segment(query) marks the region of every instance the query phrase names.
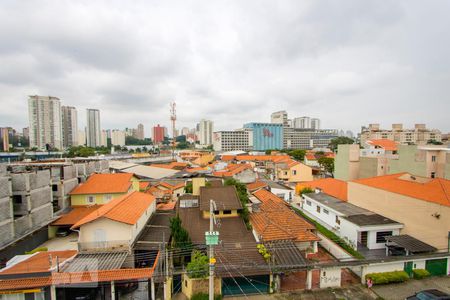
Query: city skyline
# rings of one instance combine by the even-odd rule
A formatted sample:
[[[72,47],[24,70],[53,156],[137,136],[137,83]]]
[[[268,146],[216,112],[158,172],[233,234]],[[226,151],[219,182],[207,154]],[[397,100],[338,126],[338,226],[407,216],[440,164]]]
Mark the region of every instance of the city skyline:
[[[50,95],[60,98],[65,105],[74,106],[80,111],[93,106],[102,110],[102,123],[105,128],[126,128],[139,122],[149,126],[156,124],[169,125],[169,102],[177,101],[178,127],[191,126],[203,118],[214,120],[217,131],[237,128],[246,121],[267,122],[270,112],[287,109],[292,116],[313,116],[322,120],[321,127],[359,131],[360,126],[370,123],[390,124],[400,122],[410,127],[415,123],[425,123],[428,127],[450,132],[446,114],[450,109],[448,80],[450,67],[446,58],[450,45],[442,31],[450,25],[445,13],[450,7],[448,2],[432,2],[424,8],[419,1],[399,1],[379,5],[375,2],[362,3],[357,1],[332,4],[320,1],[306,2],[267,3],[257,6],[250,3],[232,2],[227,4],[207,3],[197,4],[177,3],[178,8],[175,12],[169,2],[158,6],[140,2],[133,6],[98,2],[91,4],[49,2],[38,7],[34,3],[7,2],[1,4],[3,16],[0,20],[1,28],[9,29],[0,33],[5,46],[0,51],[2,94],[0,98],[0,126],[27,127],[26,102],[28,94]],[[167,31],[161,30],[168,18],[176,20]],[[85,120],[81,116],[79,126],[83,129]],[[83,23],[76,22],[83,15]]]

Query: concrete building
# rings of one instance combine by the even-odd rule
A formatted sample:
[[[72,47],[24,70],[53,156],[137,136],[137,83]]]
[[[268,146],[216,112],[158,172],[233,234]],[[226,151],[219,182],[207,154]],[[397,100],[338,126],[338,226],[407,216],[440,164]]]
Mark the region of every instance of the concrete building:
[[[8,128],[0,128],[0,140],[2,147],[2,151],[8,152],[10,147],[9,140],[9,133]]]
[[[251,151],[253,148],[253,132],[249,130],[236,130],[232,131],[224,131],[214,132],[213,137],[213,147],[215,151],[236,151],[234,150]]]
[[[415,124],[414,129],[404,129],[402,124],[392,124],[392,130],[385,129],[381,129],[379,124],[369,124],[369,127],[362,127],[360,137],[360,142],[362,146],[367,140],[376,139],[389,139],[394,141],[400,144],[408,144],[425,145],[430,140],[441,142],[442,139],[440,130],[434,129],[427,129],[425,124]]]
[[[183,127],[181,130],[181,135],[188,136],[189,132],[190,134],[190,129],[187,127]]]
[[[262,150],[277,149],[283,149],[283,124],[267,123],[248,123],[244,125],[245,130],[246,129],[252,130],[253,134],[253,150],[264,151]]]
[[[144,140],[145,135],[144,134],[144,125],[140,123],[141,124],[138,124],[136,131],[136,138],[142,140]]]
[[[448,251],[449,243],[450,215],[450,204],[448,192],[450,188],[450,181],[445,179],[438,178],[432,179],[424,177],[415,176],[408,173],[401,173],[389,175],[355,180],[348,182],[348,202],[404,224],[404,227],[400,233],[409,235],[430,245],[436,248],[440,251]]]
[[[283,149],[303,149],[308,150],[316,148],[327,148],[332,139],[338,137],[338,131],[331,129],[311,129],[291,128],[285,127],[283,137]]]
[[[107,147],[108,136],[108,132],[106,130],[102,130],[101,133],[100,146],[105,147]]]
[[[61,109],[62,113],[62,117],[63,147],[67,148],[78,145],[78,128],[77,115],[77,111],[75,107],[67,106],[62,106]]]
[[[166,130],[165,127],[161,127],[158,123],[158,125],[153,127],[152,135],[153,143],[155,144],[159,144],[163,142],[164,141],[165,133]]]
[[[29,139],[29,127],[26,127],[22,129],[22,134],[25,139]]]
[[[100,113],[98,109],[87,109],[86,111],[87,115],[86,138],[86,145],[89,147],[93,147],[93,148],[101,146],[102,141],[101,140],[101,132],[100,117]]]
[[[293,127],[296,128],[303,129],[307,129],[311,128],[311,122],[310,117],[304,116],[302,117],[300,117],[294,118]]]
[[[312,118],[311,121],[310,125],[312,130],[313,129],[319,130],[320,128],[320,119],[316,118]]]
[[[37,95],[33,96],[29,96],[28,102],[29,122],[30,147],[36,147],[39,149],[46,149],[48,144],[52,148],[62,149],[63,147],[61,111],[60,99],[52,96],[40,96]]]
[[[213,143],[212,139],[213,131],[213,121],[209,120],[202,119],[199,124],[199,136],[200,144],[203,145],[212,145]]]
[[[359,145],[354,144],[352,145],[339,145],[335,161],[335,178],[343,180],[352,180],[377,176],[406,172],[419,176],[431,178],[443,178],[450,179],[450,148],[446,148],[438,145],[418,146],[414,145],[396,145],[395,151],[391,146],[377,147],[372,146],[365,149],[360,149]],[[370,141],[365,142],[370,144]]]
[[[125,132],[120,130],[112,130],[111,135],[111,144],[114,146],[123,146],[126,144],[125,141],[126,140],[125,136]]]
[[[84,130],[79,130],[78,133],[78,145],[81,146],[85,146],[86,144],[86,131]]]
[[[284,126],[288,126],[289,124],[288,115],[286,111],[278,111],[271,114],[271,123],[280,124],[281,124]]]

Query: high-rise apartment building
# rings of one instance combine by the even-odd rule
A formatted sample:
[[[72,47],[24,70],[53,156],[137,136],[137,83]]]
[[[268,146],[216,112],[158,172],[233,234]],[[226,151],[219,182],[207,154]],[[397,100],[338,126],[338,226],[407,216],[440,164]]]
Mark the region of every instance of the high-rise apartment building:
[[[360,144],[363,145],[365,144],[367,140],[378,139],[387,139],[392,140],[400,144],[408,144],[425,145],[430,140],[441,142],[442,138],[440,130],[434,129],[427,129],[425,124],[415,124],[414,129],[404,129],[402,124],[392,124],[392,130],[384,129],[380,129],[380,124],[369,124],[369,127],[363,127],[361,131],[360,140]]]
[[[282,126],[289,126],[289,124],[288,115],[286,111],[278,111],[271,114],[271,123],[282,124],[284,125]]]
[[[153,127],[152,137],[153,139],[153,143],[158,144],[163,142],[164,141],[165,133],[165,127],[161,127],[158,123],[158,125]]]
[[[108,145],[108,134],[106,130],[102,130],[101,133],[100,146],[105,147],[109,146]]]
[[[213,133],[213,147],[215,151],[234,151],[238,150],[243,151],[249,151],[253,150],[253,130],[247,130],[239,129],[241,130],[227,131],[221,131]]]
[[[67,106],[61,106],[62,116],[62,127],[63,147],[66,148],[78,145],[78,130],[77,115],[77,111],[75,107]]]
[[[299,117],[294,119],[294,126],[292,127],[302,129],[307,129],[311,128],[311,121],[310,117],[304,116],[303,117]]]
[[[85,146],[86,144],[86,130],[79,130],[78,133],[78,145],[81,146]]]
[[[319,130],[320,128],[320,119],[316,118],[312,118],[310,122],[310,125],[311,129],[315,129]]]
[[[46,149],[48,144],[49,147],[61,149],[63,148],[61,112],[60,98],[49,96],[40,96],[36,95],[34,96],[29,96],[28,102],[29,118],[30,147],[36,147],[40,149]]]
[[[112,130],[111,135],[111,144],[114,146],[124,146],[125,144],[126,136],[124,131],[118,130]]]
[[[144,125],[142,124],[138,124],[136,131],[136,138],[142,140],[144,140]]]
[[[2,147],[2,151],[9,151],[9,132],[8,128],[0,128],[0,140]]]
[[[190,129],[187,127],[183,127],[181,130],[181,135],[187,136],[190,132]]]
[[[214,142],[212,140],[213,130],[213,122],[210,120],[208,120],[202,119],[199,124],[199,128],[200,144],[203,145],[210,145]]]
[[[86,137],[86,145],[89,147],[98,147],[102,145],[101,136],[100,114],[100,113],[98,109],[87,109],[87,116]]]
[[[29,139],[29,127],[26,127],[22,129],[22,133],[24,138],[27,139]]]

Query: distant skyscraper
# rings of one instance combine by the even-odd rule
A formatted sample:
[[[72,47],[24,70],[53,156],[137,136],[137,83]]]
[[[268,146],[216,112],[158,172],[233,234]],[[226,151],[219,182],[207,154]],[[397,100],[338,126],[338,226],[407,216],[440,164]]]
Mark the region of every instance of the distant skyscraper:
[[[0,128],[0,139],[2,147],[2,151],[9,151],[9,129],[7,128]]]
[[[78,133],[78,145],[81,146],[85,146],[86,144],[86,131],[84,130],[79,130]]]
[[[26,128],[23,128],[22,132],[23,136],[25,139],[29,139],[29,127],[24,127]]]
[[[311,121],[310,125],[312,129],[318,129],[316,130],[320,129],[320,119],[316,118],[312,118]]]
[[[153,138],[153,142],[156,144],[162,143],[164,141],[165,131],[165,127],[161,127],[158,123],[158,125],[153,127],[152,138]]]
[[[138,124],[136,132],[136,138],[140,139],[141,140],[145,139],[144,138],[144,125],[142,124]]]
[[[213,122],[209,120],[202,119],[199,124],[200,145],[211,145],[213,141],[212,142],[213,128]]]
[[[187,136],[189,134],[190,130],[188,127],[183,127],[181,130],[181,135]]]
[[[62,116],[62,122],[63,140],[63,144],[64,148],[66,148],[78,145],[78,130],[77,115],[77,111],[75,107],[67,106],[61,106]]]
[[[288,117],[288,115],[286,111],[278,111],[271,114],[271,123],[282,124],[284,125],[282,126],[289,126]]]
[[[107,145],[108,138],[108,134],[106,130],[102,130],[101,133],[101,137],[100,146],[105,147],[107,147],[108,143]]]
[[[311,122],[310,117],[304,116],[303,117],[295,118],[294,121],[294,128],[307,129],[311,128]]]
[[[112,130],[111,137],[111,142],[113,146],[124,146],[125,144],[125,132],[120,130]]]
[[[30,147],[36,147],[40,149],[46,149],[47,144],[51,147],[63,149],[62,136],[61,107],[59,98],[48,96],[36,96],[29,96],[28,102],[29,118]]]
[[[101,132],[100,117],[100,113],[98,109],[87,109],[87,117],[86,138],[86,145],[89,147],[99,147],[101,144]]]

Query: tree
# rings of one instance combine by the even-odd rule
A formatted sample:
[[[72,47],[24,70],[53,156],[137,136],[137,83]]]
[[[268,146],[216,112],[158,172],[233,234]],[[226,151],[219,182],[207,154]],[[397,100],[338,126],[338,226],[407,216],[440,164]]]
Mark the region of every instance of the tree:
[[[67,157],[71,158],[74,157],[83,157],[94,156],[95,154],[95,149],[90,147],[81,146],[78,146],[74,147],[70,147],[67,151]]]
[[[234,185],[243,208],[240,212],[240,215],[244,221],[248,230],[252,228],[250,223],[249,212],[247,206],[248,201],[249,203],[249,199],[246,185],[233,178],[229,178],[225,180],[224,184],[225,186],[229,186]]]
[[[291,156],[295,159],[299,161],[303,161],[306,154],[306,150],[296,149],[288,152],[289,155]]]
[[[190,278],[207,278],[209,274],[209,260],[207,256],[205,254],[198,250],[194,250],[193,253],[191,262],[188,263],[186,269],[187,273]]]
[[[338,145],[343,144],[354,144],[355,141],[348,137],[343,136],[335,138],[330,141],[329,148],[333,151],[337,150]]]
[[[333,173],[334,171],[334,158],[326,157],[323,156],[318,159],[319,166],[320,165],[326,172],[330,173]]]
[[[191,239],[187,230],[182,227],[182,222],[179,216],[178,215],[175,217],[170,219],[170,226],[172,238],[172,245],[173,247],[187,252],[192,249],[192,244]]]
[[[187,182],[184,189],[185,189],[185,193],[187,193],[192,194],[193,190],[193,185],[192,181],[188,182]]]
[[[312,188],[308,187],[305,187],[300,190],[300,195],[301,195],[314,192]]]
[[[429,141],[428,139],[427,144],[439,145],[443,145],[443,143],[435,140],[433,139],[430,140]]]

